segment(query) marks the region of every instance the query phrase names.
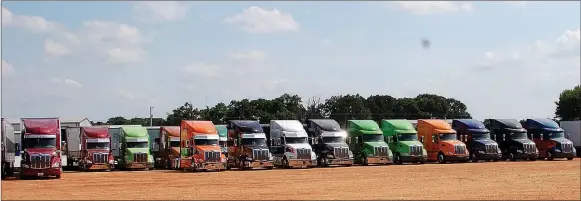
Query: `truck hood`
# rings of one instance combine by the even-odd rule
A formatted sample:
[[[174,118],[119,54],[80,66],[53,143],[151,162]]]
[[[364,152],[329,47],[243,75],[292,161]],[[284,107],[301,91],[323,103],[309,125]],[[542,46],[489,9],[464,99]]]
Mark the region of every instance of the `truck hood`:
[[[196,146],[197,149],[201,151],[213,151],[222,152],[221,148],[219,147],[221,146],[215,145],[199,145],[201,146]]]
[[[180,154],[180,147],[171,147],[170,150],[170,154],[174,155],[175,156],[179,156]]]
[[[404,145],[409,147],[410,146],[414,145],[415,146],[423,146],[421,142],[417,141],[397,141],[400,143]]]
[[[561,143],[569,143],[573,142],[565,138],[552,138],[549,140],[559,143],[563,144]]]
[[[447,141],[442,141],[442,144],[449,145],[447,146],[452,146],[452,147],[456,145],[465,145],[464,143],[458,140],[445,140]]]
[[[243,145],[244,149],[250,149],[248,150],[257,149],[269,149],[268,146],[264,145],[244,145],[244,147]]]
[[[288,144],[286,145],[294,149],[312,149],[312,148],[308,143],[305,143],[301,144]]]
[[[127,152],[130,154],[139,153],[148,153],[149,155],[149,148],[127,148]]]
[[[51,154],[56,151],[56,148],[27,148],[26,151],[29,154]]]
[[[365,142],[363,143],[367,146],[374,147],[379,147],[381,146],[386,147],[388,146],[387,143],[383,142]]]
[[[479,143],[485,145],[496,145],[498,144],[494,141],[490,139],[480,139],[478,140],[474,140],[474,142]]]
[[[528,139],[514,139],[513,141],[523,144],[534,144],[534,142],[532,140]]]
[[[325,146],[328,148],[332,148],[330,149],[336,148],[347,147],[349,146],[345,143],[325,143]]]
[[[88,153],[92,155],[94,153],[110,153],[110,150],[104,149],[91,149],[86,151],[88,152]]]

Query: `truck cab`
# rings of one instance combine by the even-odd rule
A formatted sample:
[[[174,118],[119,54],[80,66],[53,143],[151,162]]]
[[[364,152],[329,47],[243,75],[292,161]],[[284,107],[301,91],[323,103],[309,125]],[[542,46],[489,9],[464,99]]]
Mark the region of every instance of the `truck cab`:
[[[494,140],[499,144],[499,147],[502,153],[502,159],[504,160],[508,159],[512,161],[519,159],[532,160],[536,160],[539,154],[539,152],[534,141],[530,140],[526,130],[522,126],[517,120],[513,119],[486,119],[484,122],[486,128],[491,132],[492,138]]]
[[[394,153],[394,157],[393,161],[397,164],[401,164],[405,162],[417,162],[423,164],[427,161],[427,153],[422,144],[418,138],[417,132],[414,128],[410,121],[403,119],[384,120],[381,121],[381,129],[388,145],[392,153]]]
[[[563,129],[554,121],[549,119],[527,119],[523,126],[532,137],[533,141],[534,141],[539,152],[539,158],[545,158],[548,160],[552,160],[555,158],[567,158],[567,160],[573,160],[577,153],[570,138],[570,136],[566,136]]]
[[[228,157],[228,146],[227,142],[228,136],[228,130],[227,125],[216,125],[216,128],[218,132],[219,138],[219,144],[221,148],[223,154],[227,157]]]
[[[419,119],[417,125],[419,137],[421,136],[420,140],[423,144],[428,154],[428,161],[437,161],[440,163],[445,163],[448,161],[456,161],[467,162],[469,157],[469,153],[465,144],[457,139],[457,133],[445,120],[433,119]]]
[[[296,120],[270,120],[270,146],[273,157],[273,161],[275,165],[285,168],[301,167],[306,168],[317,166],[316,155],[313,151],[312,148],[308,142],[308,136],[301,123]]]
[[[342,130],[339,124],[334,119],[308,119],[305,128],[310,139],[310,143],[314,150],[317,156],[317,164],[324,167],[331,165],[342,165],[351,166],[353,163],[353,154],[346,142],[347,136],[346,131]]]
[[[60,120],[57,118],[21,118],[21,125],[23,125],[23,129],[21,132],[21,139],[23,152],[23,157],[21,162],[20,177],[34,177],[55,176],[56,178],[60,178],[62,173],[61,156],[61,146],[60,139],[61,135]]]
[[[119,164],[120,164],[122,168],[129,169],[140,169],[149,170],[153,165],[153,157],[150,152],[150,142],[148,133],[147,128],[140,126],[124,126],[120,128],[121,136],[121,149],[122,159]]]
[[[377,123],[372,120],[348,120],[348,136],[347,142],[354,155],[354,162],[360,164],[366,165],[373,164],[389,164],[393,162],[393,155],[387,144],[384,140],[383,133]]]
[[[156,156],[156,167],[159,167],[167,169],[173,169],[179,161],[180,155],[180,126],[160,126],[160,132],[159,141]]]
[[[214,124],[210,121],[204,121],[182,120],[180,127],[181,132],[180,143],[182,150],[182,157],[179,166],[182,169],[191,171],[212,170],[222,171],[226,169],[226,159],[219,145],[219,136]]]
[[[469,160],[473,162],[477,162],[480,160],[485,160],[489,161],[491,160],[496,162],[500,160],[502,156],[502,153],[499,147],[498,143],[491,139],[490,132],[483,123],[477,120],[473,119],[454,119],[452,122],[452,128],[457,131],[458,139],[462,141],[466,144],[470,154]]]
[[[79,165],[82,170],[102,170],[109,171],[114,168],[114,162],[111,147],[111,138],[109,134],[109,130],[107,127],[95,126],[91,126],[87,127],[81,127],[80,133],[81,151]]]
[[[228,168],[235,167],[242,170],[256,168],[262,168],[271,169],[274,167],[272,154],[270,152],[267,142],[266,136],[261,126],[258,121],[246,120],[230,120],[227,125],[228,133]]]

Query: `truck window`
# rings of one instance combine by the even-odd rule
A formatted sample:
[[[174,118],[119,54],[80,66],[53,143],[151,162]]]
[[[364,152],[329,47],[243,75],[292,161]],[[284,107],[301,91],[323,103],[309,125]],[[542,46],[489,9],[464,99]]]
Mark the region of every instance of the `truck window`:
[[[148,142],[127,142],[126,145],[127,147],[125,148],[148,148]]]
[[[418,139],[418,138],[417,134],[413,133],[411,134],[398,134],[397,136],[397,140],[402,141],[417,141]]]
[[[457,134],[455,133],[440,133],[440,138],[442,141],[451,140],[457,140]]]
[[[566,137],[565,136],[564,132],[549,132],[545,131],[545,138],[548,139],[562,138]]]
[[[194,139],[194,144],[197,145],[219,145],[219,143],[217,139]]]
[[[29,148],[55,148],[56,146],[56,139],[54,138],[24,138],[23,142],[23,147],[24,149]]]
[[[323,137],[322,140],[323,138],[323,143],[342,143],[344,142],[344,138],[342,137]]]
[[[109,149],[109,142],[88,142],[86,143],[87,149]]]
[[[512,132],[514,133],[510,133],[510,135],[511,139],[528,139],[527,137],[527,133],[525,132]]]
[[[383,135],[381,134],[366,134],[362,135],[362,141],[365,142],[382,142],[383,140]]]
[[[479,140],[490,139],[490,133],[486,132],[476,132],[472,133],[472,138],[475,140]]]
[[[262,138],[242,138],[242,140],[241,144],[244,146],[248,146],[252,145],[257,146],[266,146],[266,140]]]
[[[219,142],[220,146],[225,147],[229,146],[227,145],[227,141],[221,141]]]
[[[286,143],[289,144],[298,144],[307,143],[307,138],[305,137],[286,137]]]
[[[435,134],[433,134],[432,137],[432,143],[438,143],[438,136]]]
[[[169,146],[172,147],[180,147],[180,141],[172,141],[174,140],[170,141],[170,142]]]

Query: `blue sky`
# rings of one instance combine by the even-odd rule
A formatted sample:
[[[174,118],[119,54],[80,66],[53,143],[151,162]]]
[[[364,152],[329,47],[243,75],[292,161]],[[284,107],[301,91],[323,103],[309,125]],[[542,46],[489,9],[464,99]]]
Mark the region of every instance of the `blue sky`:
[[[494,118],[553,117],[554,102],[562,90],[580,83],[579,46],[580,2],[71,2],[2,2],[2,116],[15,118],[25,116],[87,117],[93,120],[104,120],[112,116],[148,116],[149,105],[155,105],[154,114],[165,118],[165,113],[187,101],[199,107],[242,98],[272,98],[285,93],[294,93],[306,97],[358,93],[362,95],[386,94],[398,97],[413,97],[420,93],[434,93],[458,99],[465,103],[475,119]],[[421,49],[420,38],[427,38],[433,43],[429,49]]]

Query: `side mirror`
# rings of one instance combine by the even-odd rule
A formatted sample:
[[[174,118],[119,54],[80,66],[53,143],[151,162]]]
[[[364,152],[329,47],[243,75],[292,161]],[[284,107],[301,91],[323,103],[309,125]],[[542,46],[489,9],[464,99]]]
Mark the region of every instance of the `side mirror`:
[[[358,141],[358,137],[355,137],[355,143],[356,143],[360,142]]]
[[[234,140],[233,143],[234,141],[234,146],[238,146],[238,140],[234,139]]]
[[[421,136],[420,141],[421,142],[423,143],[424,141],[424,136]]]
[[[544,134],[542,134],[540,136],[542,141],[543,139],[544,141]]]
[[[506,139],[506,134],[503,134],[503,141],[507,140]]]
[[[15,145],[15,156],[19,156],[21,153],[20,148],[20,144],[19,143],[15,143],[14,147]]]
[[[571,136],[568,132],[566,135],[567,139],[571,139],[571,137],[569,136]]]

